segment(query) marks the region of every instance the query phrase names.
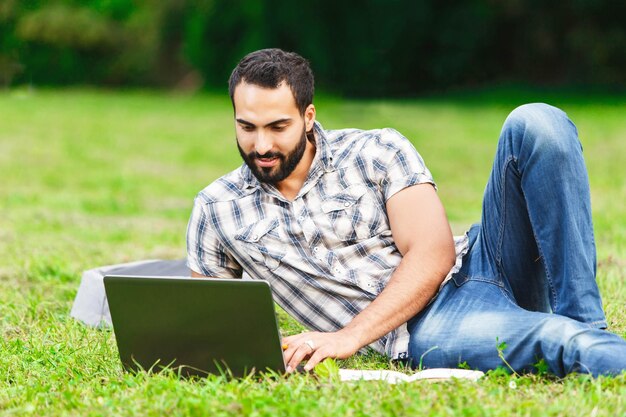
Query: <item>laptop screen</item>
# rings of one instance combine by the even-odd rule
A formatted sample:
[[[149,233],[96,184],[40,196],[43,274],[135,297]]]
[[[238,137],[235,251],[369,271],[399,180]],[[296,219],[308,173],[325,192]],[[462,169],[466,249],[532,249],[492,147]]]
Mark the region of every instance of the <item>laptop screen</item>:
[[[209,373],[227,373],[236,376],[244,376],[250,373],[271,370],[281,373],[285,371],[278,326],[269,284],[264,281],[256,281],[231,279],[119,276],[105,276],[104,282],[115,335],[122,363],[127,370],[147,370],[158,371],[166,367],[180,370],[182,374],[203,376]]]

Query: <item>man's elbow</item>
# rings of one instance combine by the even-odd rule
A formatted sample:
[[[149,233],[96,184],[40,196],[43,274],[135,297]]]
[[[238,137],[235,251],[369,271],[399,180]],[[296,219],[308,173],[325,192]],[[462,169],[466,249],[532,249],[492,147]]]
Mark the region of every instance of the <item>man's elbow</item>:
[[[446,254],[445,258],[450,268],[451,268],[455,265],[456,261],[456,250],[454,240],[452,240],[446,245],[447,247]]]
[[[206,276],[198,273],[192,269],[190,269],[190,276],[194,278],[209,278]]]
[[[433,285],[438,286],[445,278],[456,263],[456,252],[454,242],[451,237],[450,240],[442,239],[438,241],[432,242],[427,246],[419,245],[408,247],[404,257],[412,259],[417,265],[421,265],[427,276],[432,277]]]
[[[454,266],[456,262],[456,252],[454,242],[451,238],[449,241],[447,239],[438,245],[435,256],[435,267],[437,271],[438,275],[440,275],[443,280]]]

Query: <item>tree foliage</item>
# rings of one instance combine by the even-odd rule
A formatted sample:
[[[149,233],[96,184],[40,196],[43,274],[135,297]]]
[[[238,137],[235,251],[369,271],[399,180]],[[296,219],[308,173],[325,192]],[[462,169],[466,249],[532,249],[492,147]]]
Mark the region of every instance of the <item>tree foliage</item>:
[[[405,95],[431,90],[505,80],[536,83],[622,86],[626,84],[626,3],[621,0],[577,0],[569,2],[546,2],[539,0],[326,0],[313,0],[303,3],[280,0],[91,0],[0,0],[0,83],[72,84],[76,83],[175,86],[192,74],[199,74],[207,87],[223,87],[233,66],[246,52],[265,47],[278,47],[299,52],[311,61],[319,84],[340,93],[352,95]]]

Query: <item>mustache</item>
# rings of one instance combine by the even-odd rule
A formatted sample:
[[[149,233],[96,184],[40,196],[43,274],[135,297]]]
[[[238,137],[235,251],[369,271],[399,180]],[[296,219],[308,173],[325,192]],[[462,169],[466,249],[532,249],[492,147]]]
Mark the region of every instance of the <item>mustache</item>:
[[[284,155],[279,152],[268,152],[261,155],[255,151],[250,153],[249,152],[248,157],[251,159],[266,159],[275,158],[284,159]]]

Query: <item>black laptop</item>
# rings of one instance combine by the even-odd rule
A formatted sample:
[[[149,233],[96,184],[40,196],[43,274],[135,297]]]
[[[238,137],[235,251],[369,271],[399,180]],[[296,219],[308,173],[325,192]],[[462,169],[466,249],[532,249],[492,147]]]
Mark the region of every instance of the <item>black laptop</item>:
[[[125,368],[131,371],[142,370],[159,371],[166,367],[177,371],[186,376],[196,375],[205,376],[210,373],[231,375],[237,377],[256,372],[274,371],[283,374],[285,370],[279,331],[269,284],[264,281],[231,279],[119,276],[104,276],[104,282],[115,335],[121,360]]]

